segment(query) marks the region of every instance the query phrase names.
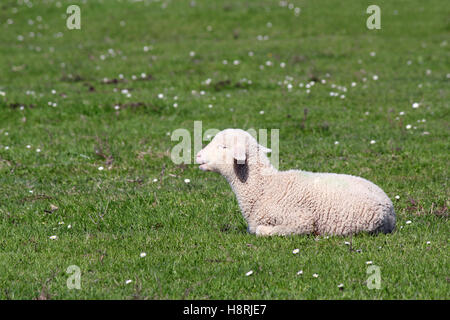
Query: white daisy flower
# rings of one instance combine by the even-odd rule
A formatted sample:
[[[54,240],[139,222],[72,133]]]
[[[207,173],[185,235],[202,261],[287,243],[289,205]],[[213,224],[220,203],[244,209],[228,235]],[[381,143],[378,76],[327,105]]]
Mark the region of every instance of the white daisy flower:
[[[300,250],[298,248],[296,249],[295,249],[291,252],[294,254],[298,254]]]
[[[244,275],[249,276],[253,274],[253,270],[251,270],[249,271]]]

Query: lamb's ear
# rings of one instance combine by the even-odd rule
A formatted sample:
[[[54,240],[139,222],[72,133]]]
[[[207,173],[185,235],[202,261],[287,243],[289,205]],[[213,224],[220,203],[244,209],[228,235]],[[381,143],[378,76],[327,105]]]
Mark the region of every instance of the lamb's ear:
[[[272,150],[261,145],[258,145],[260,151],[262,151],[264,153],[271,153],[272,151]]]
[[[233,156],[235,160],[236,159],[238,164],[244,164],[246,160],[246,150],[245,145],[241,144],[236,144],[234,147],[234,152]]]

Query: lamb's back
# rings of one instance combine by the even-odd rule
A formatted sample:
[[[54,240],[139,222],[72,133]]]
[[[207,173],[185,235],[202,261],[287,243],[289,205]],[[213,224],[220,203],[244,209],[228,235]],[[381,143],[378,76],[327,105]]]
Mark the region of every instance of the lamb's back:
[[[348,234],[362,231],[373,232],[391,232],[395,225],[395,215],[392,202],[382,189],[373,183],[363,178],[345,174],[323,173],[317,173],[295,170],[280,172],[273,178],[269,188],[271,191],[266,193],[266,203],[270,197],[275,205],[274,211],[285,223],[289,218],[300,219],[308,214],[314,216],[315,232],[319,234]]]

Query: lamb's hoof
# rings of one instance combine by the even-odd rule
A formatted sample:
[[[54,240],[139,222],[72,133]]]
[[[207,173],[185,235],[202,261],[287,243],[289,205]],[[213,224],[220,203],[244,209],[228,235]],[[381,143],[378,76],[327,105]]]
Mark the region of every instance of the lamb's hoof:
[[[256,235],[259,236],[270,236],[273,228],[274,227],[261,225],[256,228]]]

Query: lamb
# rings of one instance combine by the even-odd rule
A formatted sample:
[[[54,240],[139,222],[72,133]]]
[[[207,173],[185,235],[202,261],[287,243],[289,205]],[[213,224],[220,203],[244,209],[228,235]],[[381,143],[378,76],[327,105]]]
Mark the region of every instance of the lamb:
[[[273,167],[266,154],[272,151],[262,146],[246,131],[239,129],[227,129],[218,133],[209,144],[197,154],[196,160],[201,170],[217,172],[226,178],[237,198],[242,214],[248,225],[248,232],[260,236],[303,234],[326,235],[348,235],[364,232],[375,234],[380,232],[389,233],[394,230],[396,218],[392,202],[386,194],[377,185],[360,177],[343,174],[325,173],[316,173],[298,170],[279,171]]]

